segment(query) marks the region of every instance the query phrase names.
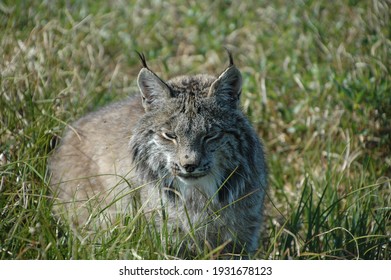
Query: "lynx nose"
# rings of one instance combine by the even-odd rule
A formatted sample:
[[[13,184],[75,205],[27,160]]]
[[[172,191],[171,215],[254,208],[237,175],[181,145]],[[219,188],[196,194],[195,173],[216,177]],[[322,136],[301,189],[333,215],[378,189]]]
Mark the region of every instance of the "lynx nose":
[[[200,162],[199,156],[197,153],[193,152],[187,152],[180,160],[180,164],[183,169],[188,173],[191,173],[195,171],[199,165],[199,160]]]

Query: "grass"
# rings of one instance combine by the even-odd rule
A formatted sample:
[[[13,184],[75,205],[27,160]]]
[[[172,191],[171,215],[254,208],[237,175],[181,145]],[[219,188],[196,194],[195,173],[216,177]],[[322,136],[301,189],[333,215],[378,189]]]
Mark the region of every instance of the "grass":
[[[80,240],[63,220],[53,216],[46,162],[55,138],[60,137],[65,126],[84,114],[113,101],[122,99],[135,90],[135,78],[140,68],[135,50],[144,52],[151,68],[165,78],[181,74],[221,72],[228,63],[223,46],[231,50],[244,78],[242,104],[267,147],[270,176],[265,223],[257,258],[270,259],[391,259],[391,41],[390,2],[385,0],[307,1],[191,1],[117,1],[0,1],[0,259],[169,259],[179,257],[174,248],[163,245],[141,217],[123,217],[128,225],[114,227],[110,236],[103,232],[96,242]],[[200,250],[197,259],[216,258],[218,251]]]

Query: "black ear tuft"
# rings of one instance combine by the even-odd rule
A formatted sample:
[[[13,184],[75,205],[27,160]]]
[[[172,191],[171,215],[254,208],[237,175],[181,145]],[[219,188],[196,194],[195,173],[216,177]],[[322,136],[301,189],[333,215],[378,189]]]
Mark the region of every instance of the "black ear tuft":
[[[144,54],[137,51],[135,51],[139,57],[142,63],[143,67],[149,69],[146,62],[146,58]]]
[[[227,47],[224,47],[229,57],[229,67],[233,66],[234,64],[233,57],[230,51]]]

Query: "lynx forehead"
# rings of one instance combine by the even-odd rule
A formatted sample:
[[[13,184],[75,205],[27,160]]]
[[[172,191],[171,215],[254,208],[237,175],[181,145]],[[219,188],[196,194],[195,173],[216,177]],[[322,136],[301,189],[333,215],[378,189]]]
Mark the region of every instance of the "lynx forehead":
[[[181,76],[165,81],[159,77],[148,67],[144,56],[140,55],[143,66],[137,78],[141,98],[133,97],[126,101],[110,105],[79,120],[65,133],[61,144],[50,159],[53,187],[60,199],[77,205],[75,213],[71,213],[70,218],[80,225],[89,221],[89,210],[99,206],[111,217],[133,208],[134,194],[140,197],[145,213],[155,222],[167,226],[174,232],[182,232],[181,245],[193,249],[194,242],[198,247],[205,243],[215,247],[225,243],[224,252],[249,253],[256,251],[262,218],[263,201],[267,182],[267,171],[262,144],[241,109],[239,103],[242,87],[242,78],[229,53],[229,66],[217,77],[204,74],[189,76]],[[90,202],[90,207],[85,207],[80,201]]]

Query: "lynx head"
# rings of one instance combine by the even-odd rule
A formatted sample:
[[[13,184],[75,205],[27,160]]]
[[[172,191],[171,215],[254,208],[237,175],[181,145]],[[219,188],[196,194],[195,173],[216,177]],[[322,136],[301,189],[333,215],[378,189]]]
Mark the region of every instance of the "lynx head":
[[[144,66],[141,70],[138,77],[138,85],[140,90],[145,113],[135,130],[130,144],[132,156],[142,180],[165,180],[166,184],[185,192],[190,188],[198,188],[210,196],[214,194],[219,186],[242,162],[242,149],[241,138],[246,136],[241,132],[246,129],[248,124],[239,107],[242,81],[241,74],[234,64],[230,54],[230,64],[222,74],[217,77],[207,75],[181,76],[170,80],[164,81],[148,68],[144,56],[140,55]]]

